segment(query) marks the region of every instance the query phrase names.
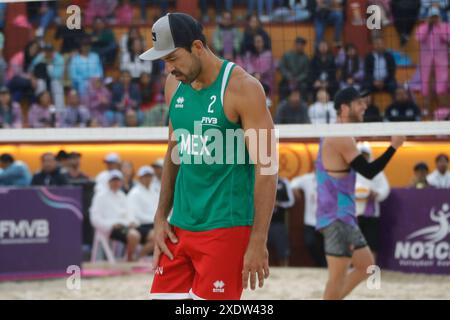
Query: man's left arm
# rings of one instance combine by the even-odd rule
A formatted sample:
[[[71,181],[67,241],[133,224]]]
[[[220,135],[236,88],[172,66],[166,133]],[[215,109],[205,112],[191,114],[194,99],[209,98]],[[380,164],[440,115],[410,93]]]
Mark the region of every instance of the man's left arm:
[[[275,132],[272,118],[267,108],[264,91],[260,83],[254,78],[247,75],[238,75],[234,82],[239,85],[239,90],[233,90],[232,104],[239,116],[242,127],[246,135],[246,144],[251,158],[255,166],[254,209],[254,221],[247,250],[244,257],[243,280],[244,289],[248,287],[248,280],[250,277],[250,285],[253,291],[256,287],[256,277],[258,277],[259,287],[263,287],[264,279],[269,276],[267,241],[269,228],[275,201],[278,169]]]

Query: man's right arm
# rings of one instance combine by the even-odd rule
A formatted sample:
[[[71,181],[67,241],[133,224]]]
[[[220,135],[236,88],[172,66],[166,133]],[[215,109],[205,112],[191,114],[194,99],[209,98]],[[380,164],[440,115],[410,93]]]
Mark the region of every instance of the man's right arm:
[[[178,172],[179,166],[172,161],[171,157],[173,148],[176,148],[176,141],[173,141],[169,138],[168,145],[167,151],[165,156],[163,169],[161,183],[161,190],[156,214],[155,219],[161,219],[166,220],[172,208],[176,177]],[[169,122],[169,136],[170,137],[173,131],[171,122]]]
[[[173,162],[171,156],[173,153],[173,149],[177,147],[177,142],[172,140],[173,129],[171,121],[169,121],[169,127],[168,146],[164,161],[161,183],[161,189],[158,206],[155,219],[161,219],[166,220],[172,208],[176,177],[178,172],[179,166]],[[169,74],[165,86],[165,97],[166,103],[169,107],[172,99],[179,83]]]
[[[393,156],[398,148],[402,145],[406,138],[402,136],[394,136],[391,140],[391,146],[379,157],[373,161],[369,163],[359,151],[357,150],[356,145],[354,140],[347,138],[337,139],[337,148],[346,162],[348,163],[350,167],[368,179],[372,179],[373,178],[382,171]]]
[[[169,214],[172,208],[174,195],[175,183],[179,167],[179,165],[175,164],[172,158],[173,151],[177,146],[176,141],[172,140],[173,129],[171,121],[169,121],[169,129],[168,146],[164,162],[161,183],[161,188],[158,206],[155,216],[154,223],[154,231],[155,243],[153,267],[158,267],[160,256],[162,253],[168,256],[172,260],[173,256],[166,244],[166,239],[169,238],[172,243],[176,243],[178,241],[175,234],[172,229],[167,220]],[[173,96],[179,84],[173,76],[168,75],[165,88],[165,95],[166,103],[169,107]]]

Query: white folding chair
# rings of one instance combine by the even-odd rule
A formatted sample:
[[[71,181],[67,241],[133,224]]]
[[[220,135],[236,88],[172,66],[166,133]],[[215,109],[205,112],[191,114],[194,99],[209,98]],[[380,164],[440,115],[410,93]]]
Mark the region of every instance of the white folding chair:
[[[99,248],[101,248],[105,254],[108,262],[112,264],[116,264],[116,259],[114,253],[114,251],[110,244],[109,234],[108,234],[97,229],[96,228],[93,241],[93,245],[91,253],[91,262],[93,263],[97,261],[98,253]]]

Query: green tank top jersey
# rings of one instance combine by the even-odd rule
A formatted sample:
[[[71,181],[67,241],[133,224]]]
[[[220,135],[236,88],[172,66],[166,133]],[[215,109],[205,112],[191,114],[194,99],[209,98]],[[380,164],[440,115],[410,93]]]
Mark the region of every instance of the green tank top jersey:
[[[240,226],[249,226],[253,224],[254,210],[254,164],[250,161],[244,138],[243,130],[240,124],[231,122],[225,115],[223,107],[223,99],[234,64],[224,60],[219,74],[215,81],[209,86],[200,90],[193,89],[190,84],[184,84],[180,82],[170,103],[170,118],[174,131],[173,137],[177,142],[180,165],[175,185],[173,209],[170,223],[182,229],[190,231],[205,231],[220,228],[226,228]]]

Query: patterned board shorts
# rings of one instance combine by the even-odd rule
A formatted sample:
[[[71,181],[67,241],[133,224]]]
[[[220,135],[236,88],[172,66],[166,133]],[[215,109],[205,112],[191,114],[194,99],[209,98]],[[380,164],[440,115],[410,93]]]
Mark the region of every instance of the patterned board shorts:
[[[336,220],[331,224],[321,230],[321,232],[324,236],[324,243],[325,251],[326,255],[341,257],[352,257],[354,250],[360,249],[367,246],[367,243],[361,231],[358,226],[349,225],[339,220]]]

